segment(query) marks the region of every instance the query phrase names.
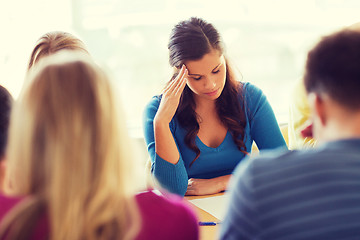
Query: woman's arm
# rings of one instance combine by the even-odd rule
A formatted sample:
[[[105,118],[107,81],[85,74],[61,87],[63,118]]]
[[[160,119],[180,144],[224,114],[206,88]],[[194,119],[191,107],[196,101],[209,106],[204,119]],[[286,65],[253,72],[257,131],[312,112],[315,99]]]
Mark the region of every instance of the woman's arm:
[[[171,131],[170,130],[169,123],[165,122],[163,122],[155,117],[154,122],[154,126],[155,148],[155,152],[162,158],[170,163],[175,164],[177,164],[180,158],[180,155],[178,149]]]
[[[155,150],[157,154],[165,160],[175,165],[179,160],[179,152],[176,145],[174,138],[170,130],[169,124],[173,118],[178,107],[181,95],[186,84],[187,68],[183,65],[178,75],[164,90],[162,94],[162,98],[157,112],[155,116],[154,122],[155,146]]]
[[[205,195],[218,193],[226,190],[230,179],[232,175],[230,174],[214,178],[208,179],[200,179],[190,178],[188,181],[188,187],[185,195]]]
[[[155,101],[149,104],[145,109],[144,126],[145,139],[152,162],[152,172],[162,186],[171,192],[181,195],[185,194],[187,186],[187,173],[172,132],[170,128],[170,123],[177,109],[181,94],[186,84],[186,80],[187,70],[183,66],[177,78],[173,80],[163,92],[160,103]]]

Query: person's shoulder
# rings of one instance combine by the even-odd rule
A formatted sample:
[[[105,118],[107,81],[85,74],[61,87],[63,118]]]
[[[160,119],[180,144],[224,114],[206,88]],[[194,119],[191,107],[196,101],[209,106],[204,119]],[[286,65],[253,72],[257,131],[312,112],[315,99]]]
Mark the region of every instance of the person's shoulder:
[[[0,219],[2,219],[4,215],[16,205],[22,200],[25,198],[21,197],[13,197],[7,196],[0,194]]]
[[[253,103],[253,104],[259,101],[264,98],[265,100],[266,98],[262,90],[257,86],[249,82],[244,82],[243,84],[242,82],[242,87],[243,95],[245,99],[245,101]]]
[[[8,196],[0,194],[0,209],[6,208],[10,208],[17,204],[18,203],[25,198],[23,197],[18,197]]]
[[[162,95],[156,95],[152,97],[148,102],[146,106],[146,108],[153,107],[158,107],[161,101],[161,99]]]
[[[32,197],[28,196],[20,197],[5,196],[0,194],[0,223],[5,216],[5,215],[18,205],[24,203]],[[31,237],[28,239],[33,239],[40,240],[47,239],[49,234],[49,224],[46,212],[45,214],[44,214],[40,217],[35,225],[34,224],[35,227]]]
[[[272,164],[277,162],[281,162],[285,160],[301,159],[306,158],[313,154],[313,152],[311,149],[307,150],[288,150],[282,147],[278,147],[280,148],[270,150],[266,150],[262,151],[259,155],[253,158],[252,161],[256,164],[260,165],[263,164],[265,165],[269,163]]]
[[[262,90],[258,87],[255,85],[249,82],[243,82],[239,85],[242,87],[243,92],[245,95],[245,96],[249,95],[250,96],[254,94],[262,94]]]
[[[273,150],[265,150],[261,152],[258,156],[250,158],[248,162],[248,168],[252,169],[253,174],[261,174],[264,172],[270,172],[276,170],[277,172],[286,171],[289,167],[294,168],[306,165],[312,165],[313,160],[317,158],[321,153],[318,149],[296,150],[288,150],[284,148],[280,147],[280,148]]]
[[[262,105],[263,103],[267,101],[267,99],[263,92],[260,88],[253,84],[249,82],[242,82],[240,85],[240,92],[242,93],[240,98],[243,98],[244,104],[245,102],[246,107],[249,111],[249,113],[252,113],[256,111],[257,107]]]
[[[142,218],[142,229],[138,238],[139,239],[149,239],[150,235],[154,239],[198,239],[198,234],[197,217],[189,205],[179,196],[165,192],[161,193],[155,190],[156,191],[148,191],[137,194],[136,199]],[[160,232],[157,228],[162,225],[162,229]]]
[[[180,196],[166,192],[160,192],[156,190],[151,190],[153,191],[147,191],[140,193],[136,195],[136,199],[141,208],[145,207],[147,208],[151,208],[154,210],[158,209],[157,210],[161,209],[164,213],[169,210],[169,211],[173,212],[177,211],[182,212],[180,211],[186,210],[186,211],[190,210],[189,206],[185,202]]]
[[[300,151],[296,150],[287,150],[281,147],[273,150],[264,150],[258,155],[254,157],[250,156],[247,157],[242,161],[238,165],[234,173],[237,184],[239,184],[244,181],[256,181],[251,184],[257,184],[269,182],[281,178],[282,174],[288,172],[289,169],[295,169],[300,166],[304,165],[304,163],[310,161],[307,159],[312,159],[314,155],[311,150],[308,151],[304,150]]]
[[[154,116],[158,109],[161,101],[161,95],[154,95],[146,105],[144,109],[143,115],[145,118],[154,117]]]

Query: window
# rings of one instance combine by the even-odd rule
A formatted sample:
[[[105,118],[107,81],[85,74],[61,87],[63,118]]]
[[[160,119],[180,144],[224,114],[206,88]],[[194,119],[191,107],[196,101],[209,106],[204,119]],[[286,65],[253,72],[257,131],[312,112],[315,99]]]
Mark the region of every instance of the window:
[[[171,70],[168,64],[167,42],[171,29],[178,21],[187,19],[192,16],[201,17],[215,25],[221,33],[227,48],[227,54],[242,74],[242,81],[249,81],[260,87],[266,94],[280,123],[287,122],[288,96],[294,82],[301,77],[307,51],[322,35],[359,21],[360,2],[356,0],[341,1],[337,0],[312,0],[294,1],[278,0],[274,1],[258,0],[229,0],[217,1],[201,0],[197,1],[183,0],[156,0],[150,1],[134,0],[130,1],[110,0],[97,1],[93,0],[36,0],[30,1],[23,0],[15,2],[6,2],[6,6],[0,6],[0,23],[3,30],[0,48],[0,83],[9,89],[15,97],[20,93],[28,58],[36,40],[47,31],[60,30],[68,31],[78,36],[85,42],[94,58],[110,72],[112,77],[118,84],[119,93],[127,114],[128,126],[133,136],[141,136],[142,110],[152,96],[159,93],[171,74]]]

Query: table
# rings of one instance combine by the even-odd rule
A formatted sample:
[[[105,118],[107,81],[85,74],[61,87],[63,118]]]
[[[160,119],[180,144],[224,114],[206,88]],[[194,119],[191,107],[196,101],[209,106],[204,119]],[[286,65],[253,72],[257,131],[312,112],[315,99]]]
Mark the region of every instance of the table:
[[[216,240],[218,239],[219,229],[219,225],[215,225],[217,226],[199,226],[200,232],[200,240]],[[216,222],[220,220],[213,216],[209,213],[189,202],[189,203],[193,208],[197,214],[198,218],[199,221]],[[190,200],[203,198],[207,198],[209,197],[222,195],[225,193],[218,193],[216,194],[200,196],[185,196],[185,200]]]

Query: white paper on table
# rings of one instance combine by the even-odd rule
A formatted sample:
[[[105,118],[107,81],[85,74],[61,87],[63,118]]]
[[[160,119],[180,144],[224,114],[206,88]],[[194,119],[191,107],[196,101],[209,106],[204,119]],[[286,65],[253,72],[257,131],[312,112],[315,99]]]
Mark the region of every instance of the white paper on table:
[[[226,212],[228,204],[229,194],[224,193],[226,194],[223,195],[215,196],[204,198],[189,200],[191,203],[209,213],[221,221],[224,219]]]

